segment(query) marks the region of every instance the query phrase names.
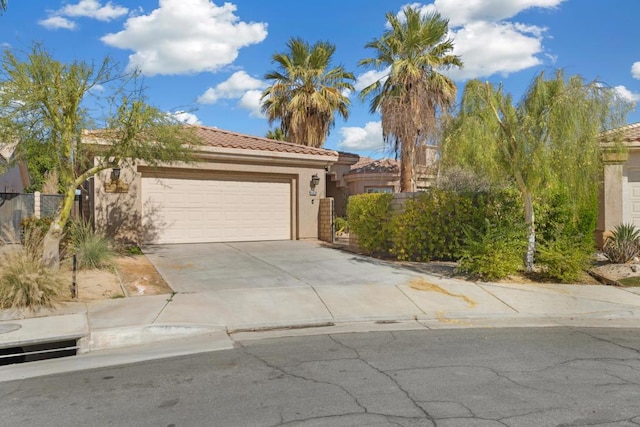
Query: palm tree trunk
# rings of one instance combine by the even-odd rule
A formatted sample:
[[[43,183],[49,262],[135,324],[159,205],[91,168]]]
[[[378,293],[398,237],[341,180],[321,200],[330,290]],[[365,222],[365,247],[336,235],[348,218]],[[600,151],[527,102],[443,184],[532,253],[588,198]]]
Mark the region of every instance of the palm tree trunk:
[[[525,258],[525,271],[529,273],[533,271],[536,242],[535,235],[535,219],[533,207],[533,198],[531,192],[527,192],[524,194],[525,212],[525,220],[528,226],[528,237],[527,250]]]
[[[401,152],[400,177],[400,182],[401,192],[411,192],[415,191],[413,172],[414,155],[413,144],[405,143],[403,142]]]

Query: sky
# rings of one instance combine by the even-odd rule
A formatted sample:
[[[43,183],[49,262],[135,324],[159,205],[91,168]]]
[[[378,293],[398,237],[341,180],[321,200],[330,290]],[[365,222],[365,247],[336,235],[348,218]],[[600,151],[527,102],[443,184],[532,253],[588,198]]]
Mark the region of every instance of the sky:
[[[373,50],[364,48],[366,43],[381,36],[385,29],[387,13],[398,14],[407,4],[426,12],[435,10],[449,20],[450,37],[454,40],[454,52],[465,63],[462,69],[447,72],[462,93],[465,83],[471,79],[501,83],[517,102],[533,79],[541,70],[551,74],[561,68],[569,75],[580,74],[587,82],[596,79],[616,90],[620,96],[634,103],[640,102],[640,36],[637,30],[640,2],[636,0],[438,0],[420,3],[390,0],[232,0],[228,2],[204,0],[8,0],[8,8],[0,18],[0,43],[3,48],[27,50],[38,41],[59,61],[69,63],[76,60],[99,64],[107,55],[125,70],[139,69],[142,74],[149,103],[179,117],[182,121],[263,137],[271,127],[260,111],[260,95],[267,85],[264,75],[275,68],[270,59],[274,53],[286,51],[287,40],[299,37],[312,44],[318,41],[328,41],[336,46],[333,66],[341,65],[356,76],[355,91],[349,95],[351,106],[348,120],[337,117],[325,144],[326,148],[379,158],[391,155],[383,145],[380,116],[369,112],[369,103],[358,98],[358,91],[384,75],[380,72],[358,66],[359,60],[375,56]],[[628,123],[640,122],[640,106],[628,114]]]

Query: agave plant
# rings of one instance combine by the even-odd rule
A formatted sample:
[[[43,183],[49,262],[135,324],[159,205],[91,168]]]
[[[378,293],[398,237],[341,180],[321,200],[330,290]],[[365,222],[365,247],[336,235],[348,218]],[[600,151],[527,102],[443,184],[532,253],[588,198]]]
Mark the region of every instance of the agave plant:
[[[621,224],[616,226],[609,236],[605,240],[603,247],[603,254],[613,263],[626,263],[632,260],[640,254],[640,231],[632,224]]]

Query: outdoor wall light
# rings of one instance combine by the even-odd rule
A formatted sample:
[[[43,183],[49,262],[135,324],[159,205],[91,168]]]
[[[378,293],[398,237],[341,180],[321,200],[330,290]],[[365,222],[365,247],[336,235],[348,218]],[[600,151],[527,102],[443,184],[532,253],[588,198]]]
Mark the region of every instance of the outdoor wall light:
[[[311,179],[310,184],[312,190],[314,190],[318,184],[319,184],[320,180],[319,176],[317,174],[313,174]]]
[[[119,167],[116,167],[112,169],[111,176],[111,181],[114,182],[118,182],[120,177],[120,173],[121,171]]]
[[[313,197],[317,195],[317,193],[315,190],[320,181],[320,177],[316,174],[313,174],[310,183],[310,190],[309,195]],[[313,204],[313,200],[312,198],[312,202]]]

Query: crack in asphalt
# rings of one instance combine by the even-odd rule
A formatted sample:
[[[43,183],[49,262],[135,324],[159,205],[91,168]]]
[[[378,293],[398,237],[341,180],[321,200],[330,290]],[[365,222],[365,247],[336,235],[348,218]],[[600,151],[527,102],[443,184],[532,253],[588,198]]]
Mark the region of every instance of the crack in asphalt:
[[[239,348],[244,354],[257,360],[269,368],[281,373],[284,375],[301,380],[310,382],[316,384],[321,384],[335,387],[343,391],[347,395],[352,398],[355,404],[362,409],[362,413],[367,413],[367,408],[361,404],[357,398],[346,389],[338,384],[330,383],[332,382],[321,381],[301,375],[289,372],[284,368],[274,365],[258,355],[250,351],[246,346],[239,342]],[[281,413],[281,423],[274,426],[280,426],[293,421],[298,422],[304,421],[307,419],[302,419],[290,420],[285,423]],[[337,361],[342,359],[333,359]],[[318,417],[321,419],[324,417]]]
[[[357,354],[359,359],[372,369],[392,381],[397,387],[406,397],[409,401],[413,403],[414,407],[424,414],[424,417],[430,421],[435,425],[437,425],[435,420],[425,409],[420,406],[407,390],[404,389],[400,384],[393,376],[386,372],[378,368],[363,358],[358,349],[349,346],[344,343],[339,341],[334,335],[329,335],[329,338],[338,344],[344,347],[353,351]],[[387,342],[392,342],[396,339],[395,335],[391,334],[393,339]],[[382,346],[378,346],[379,350]]]

